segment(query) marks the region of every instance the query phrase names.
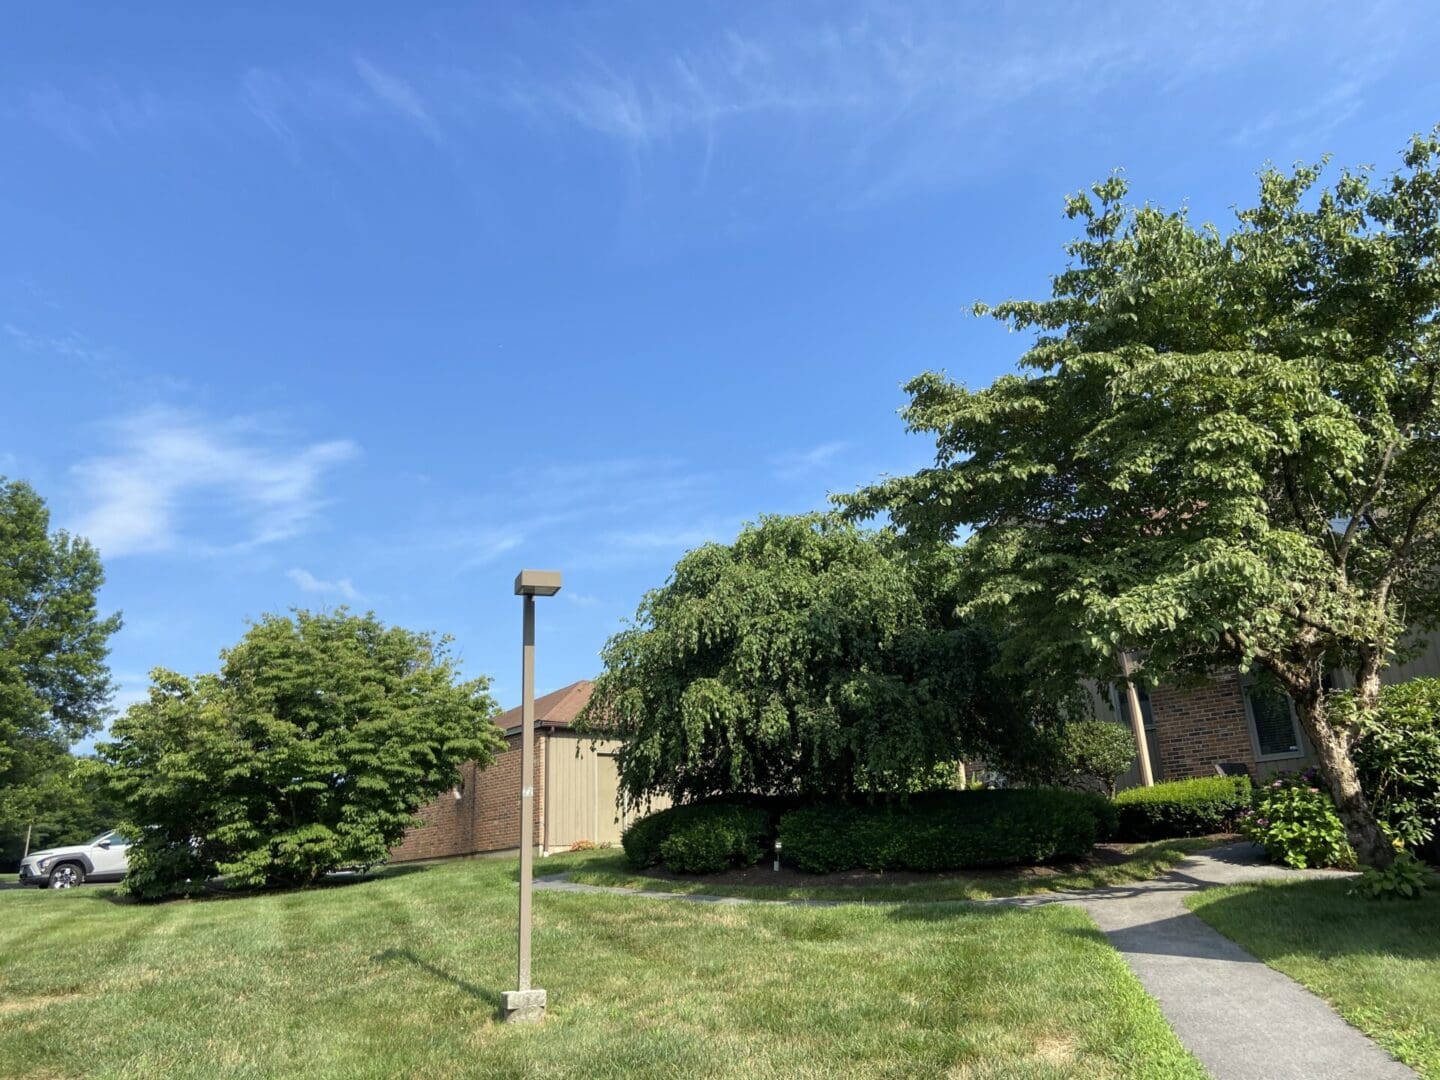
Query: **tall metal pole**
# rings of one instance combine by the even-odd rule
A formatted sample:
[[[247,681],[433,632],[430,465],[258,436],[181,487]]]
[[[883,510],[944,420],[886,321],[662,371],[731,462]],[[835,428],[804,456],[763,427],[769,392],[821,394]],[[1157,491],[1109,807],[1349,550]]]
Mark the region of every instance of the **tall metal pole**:
[[[506,1022],[535,1022],[544,1019],[547,991],[531,987],[532,886],[535,843],[535,819],[534,804],[535,766],[534,739],[535,707],[534,686],[535,596],[553,596],[561,590],[560,571],[522,570],[515,580],[514,593],[523,597],[522,676],[520,781],[519,870],[519,927],[516,990],[501,992],[502,1014]]]
[[[1137,690],[1132,678],[1132,666],[1129,653],[1122,650],[1120,654],[1121,671],[1126,681],[1126,689],[1128,709],[1137,750],[1137,760],[1141,782],[1144,787],[1153,787],[1154,783],[1149,754],[1148,741],[1144,726],[1144,719]]]
[[[518,991],[530,991],[531,969],[532,881],[534,852],[534,639],[535,597],[528,594],[523,599],[521,754],[520,851]]]

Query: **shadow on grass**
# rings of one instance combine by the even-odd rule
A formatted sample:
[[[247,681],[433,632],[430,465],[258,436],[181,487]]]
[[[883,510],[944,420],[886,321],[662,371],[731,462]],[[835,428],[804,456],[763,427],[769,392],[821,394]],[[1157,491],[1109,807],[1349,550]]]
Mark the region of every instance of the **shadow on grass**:
[[[447,983],[473,998],[489,1005],[495,1019],[501,1019],[503,1015],[500,992],[482,987],[456,976],[421,958],[409,949],[388,949],[371,957],[371,961],[384,965],[398,962],[409,965],[438,981]]]
[[[435,865],[421,862],[386,866],[367,872],[333,872],[310,886],[246,888],[227,886],[222,878],[206,883],[201,890],[190,894],[148,899],[136,898],[125,893],[122,886],[111,886],[107,891],[95,893],[92,898],[120,905],[148,905],[187,902],[213,902],[243,900],[265,897],[318,893],[391,879],[429,870]]]
[[[1321,959],[1370,956],[1432,961],[1440,960],[1440,891],[1431,891],[1418,900],[1397,898],[1373,899],[1349,895],[1352,880],[1266,883],[1195,902],[1194,913],[1224,936],[1239,942],[1263,960],[1276,960],[1291,956]]]

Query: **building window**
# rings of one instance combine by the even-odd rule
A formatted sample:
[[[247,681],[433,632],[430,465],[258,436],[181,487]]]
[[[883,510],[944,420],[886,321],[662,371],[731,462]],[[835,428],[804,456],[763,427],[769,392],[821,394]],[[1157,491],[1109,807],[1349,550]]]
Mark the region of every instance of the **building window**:
[[[1254,684],[1245,687],[1244,695],[1258,759],[1290,758],[1303,756],[1298,725],[1291,701],[1288,696],[1275,689]]]
[[[1136,692],[1139,702],[1143,725],[1147,733],[1154,731],[1155,723],[1150,697],[1146,688],[1136,685]],[[1117,714],[1128,724],[1132,723],[1129,711],[1129,697],[1124,685],[1120,683],[1111,683],[1112,700],[1117,702]]]

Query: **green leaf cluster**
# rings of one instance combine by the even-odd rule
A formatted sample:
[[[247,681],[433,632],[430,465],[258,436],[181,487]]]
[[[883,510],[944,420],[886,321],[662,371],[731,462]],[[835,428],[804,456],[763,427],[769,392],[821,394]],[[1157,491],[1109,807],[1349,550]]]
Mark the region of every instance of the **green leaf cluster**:
[[[605,666],[579,724],[587,731],[624,740],[618,758],[622,794],[633,804],[660,793],[680,802],[725,793],[791,794],[908,791],[934,784],[937,765],[984,751],[1028,719],[1029,704],[1016,681],[995,677],[996,646],[988,629],[959,615],[954,550],[907,551],[885,532],[865,531],[822,514],[766,517],[745,528],[732,544],[709,543],[683,556],[666,585],[647,594],[632,625],[609,640],[602,654]]]
[[[332,613],[295,612],[293,618],[269,615],[251,627],[240,643],[223,653],[220,672],[190,678],[157,668],[147,701],[132,706],[99,748],[111,786],[126,806],[126,830],[133,838],[127,887],[138,896],[155,897],[198,888],[217,874],[238,886],[307,885],[337,867],[379,863],[402,837],[420,806],[459,781],[459,767],[468,760],[488,764],[502,739],[490,718],[497,711],[485,678],[460,682],[445,640],[383,624],[372,615],[356,616],[342,608]]]
[[[977,309],[1036,337],[1018,372],[975,391],[930,372],[909,383],[908,425],[936,440],[936,465],[841,498],[852,517],[885,514],[911,538],[946,541],[969,533],[965,559],[974,588],[965,611],[1003,622],[1008,660],[1038,678],[1119,677],[1121,650],[1141,651],[1147,678],[1161,682],[1235,665],[1267,671],[1292,695],[1343,814],[1366,859],[1386,853],[1347,756],[1357,730],[1326,721],[1325,672],[1346,667],[1368,706],[1408,626],[1434,627],[1440,619],[1440,167],[1440,134],[1414,138],[1393,176],[1348,169],[1324,185],[1324,164],[1261,172],[1258,197],[1225,231],[1153,205],[1132,203],[1118,175],[1069,200],[1066,212],[1084,226],[1047,300],[1016,300]]]
[[[33,826],[32,847],[80,839],[108,824],[103,798],[93,786],[71,780],[70,744],[102,726],[112,689],[106,661],[109,637],[120,627],[120,615],[100,616],[96,597],[104,579],[100,556],[88,542],[59,531],[52,533],[47,505],[27,483],[0,478],[0,862],[19,856],[28,826]]]

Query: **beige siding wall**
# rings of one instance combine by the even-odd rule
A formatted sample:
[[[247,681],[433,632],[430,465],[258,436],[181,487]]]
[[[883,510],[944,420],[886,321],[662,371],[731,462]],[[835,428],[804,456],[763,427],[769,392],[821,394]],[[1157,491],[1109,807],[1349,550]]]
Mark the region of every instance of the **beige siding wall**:
[[[1388,685],[1401,683],[1412,679],[1440,677],[1440,634],[1428,634],[1423,639],[1423,648],[1419,654],[1405,663],[1392,666],[1382,673],[1382,681]]]
[[[554,732],[549,735],[545,759],[547,770],[545,789],[547,794],[545,848],[550,851],[565,850],[577,841],[587,840],[597,844],[618,844],[624,827],[634,815],[623,815],[617,807],[618,776],[614,754],[620,744],[616,741],[595,742],[572,733]],[[669,801],[658,801],[651,809],[661,809]]]

